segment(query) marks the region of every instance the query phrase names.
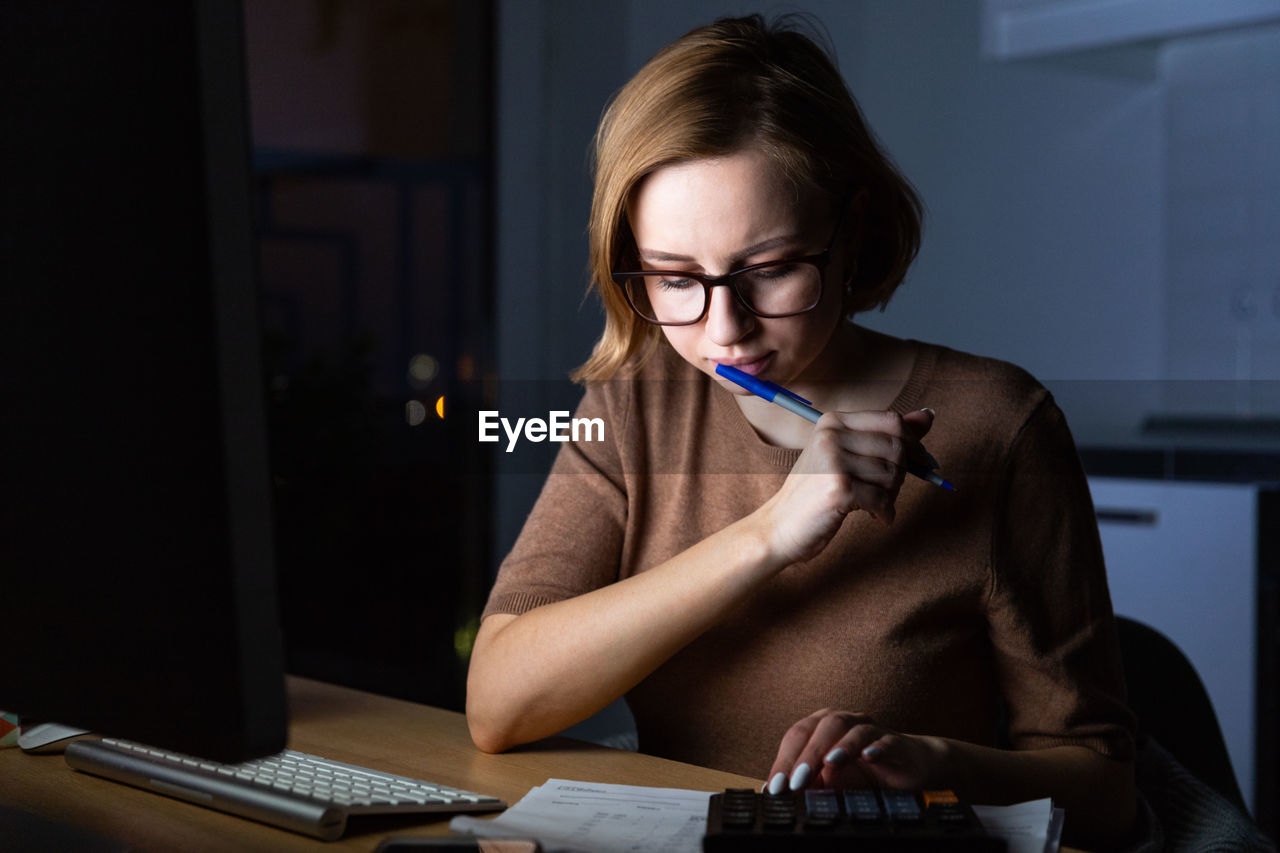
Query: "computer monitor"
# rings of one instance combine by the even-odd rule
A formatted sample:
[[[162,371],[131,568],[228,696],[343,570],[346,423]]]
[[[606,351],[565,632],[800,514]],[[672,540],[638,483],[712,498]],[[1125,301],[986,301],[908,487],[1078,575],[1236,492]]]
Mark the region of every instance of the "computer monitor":
[[[230,762],[281,750],[287,737],[282,652],[277,609],[251,204],[252,197],[241,14],[233,0],[6,0],[0,7],[3,116],[3,227],[0,250],[0,709]]]

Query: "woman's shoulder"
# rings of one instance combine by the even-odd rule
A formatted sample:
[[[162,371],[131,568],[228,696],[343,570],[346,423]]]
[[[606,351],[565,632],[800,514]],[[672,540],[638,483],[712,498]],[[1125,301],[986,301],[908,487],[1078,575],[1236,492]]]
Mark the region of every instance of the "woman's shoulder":
[[[1027,370],[1006,360],[961,351],[937,344],[916,342],[919,349],[916,372],[920,383],[919,406],[931,407],[948,423],[959,428],[971,441],[990,446],[991,450],[1007,449],[1036,417],[1056,408],[1051,393]]]
[[[942,344],[913,340],[921,355],[927,355],[935,361],[935,376],[958,380],[979,381],[989,381],[996,385],[1025,390],[1041,386],[1031,373],[1017,364],[997,358],[958,350]]]
[[[984,406],[994,406],[1005,412],[1010,408],[1018,409],[1039,406],[1050,393],[1030,372],[1018,365],[1002,359],[965,352],[939,344],[915,341],[919,349],[918,361],[928,362],[928,376],[924,378],[932,388],[948,394],[955,394],[981,401]]]

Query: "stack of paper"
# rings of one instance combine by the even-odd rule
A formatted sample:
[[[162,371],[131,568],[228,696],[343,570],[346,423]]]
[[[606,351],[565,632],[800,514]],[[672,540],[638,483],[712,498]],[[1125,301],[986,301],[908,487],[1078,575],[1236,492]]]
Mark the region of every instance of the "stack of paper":
[[[1058,853],[1065,810],[1053,806],[1052,800],[1047,798],[1008,806],[971,806],[987,833],[1006,839],[1008,853]]]
[[[451,830],[487,837],[529,838],[538,840],[547,853],[699,853],[706,830],[706,818],[710,793],[685,790],[582,782],[552,778],[532,791],[494,820],[459,816],[450,821]]]

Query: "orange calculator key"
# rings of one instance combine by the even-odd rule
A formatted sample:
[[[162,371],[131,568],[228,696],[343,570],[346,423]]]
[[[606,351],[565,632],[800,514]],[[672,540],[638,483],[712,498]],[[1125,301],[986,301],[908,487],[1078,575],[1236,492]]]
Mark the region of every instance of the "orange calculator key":
[[[954,792],[949,790],[934,790],[932,791],[923,791],[922,796],[926,808],[935,804],[956,804],[960,801]]]

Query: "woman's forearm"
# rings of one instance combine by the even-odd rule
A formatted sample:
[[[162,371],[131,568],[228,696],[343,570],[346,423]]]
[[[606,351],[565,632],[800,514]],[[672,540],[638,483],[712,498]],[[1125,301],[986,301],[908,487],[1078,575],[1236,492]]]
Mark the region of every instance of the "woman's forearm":
[[[1108,758],[1086,747],[1064,746],[1033,750],[1005,750],[938,738],[928,738],[943,755],[939,779],[969,803],[1006,804],[1049,797],[1067,813],[1063,837],[1069,845],[1103,851],[1124,841],[1133,824],[1136,806],[1133,763]]]
[[[758,521],[748,516],[653,569],[583,595],[543,606],[519,616],[493,615],[483,622],[473,650],[467,686],[467,717],[474,742],[484,751],[499,751],[561,731],[617,699],[693,639],[718,622],[726,612],[786,564],[772,554]]]

